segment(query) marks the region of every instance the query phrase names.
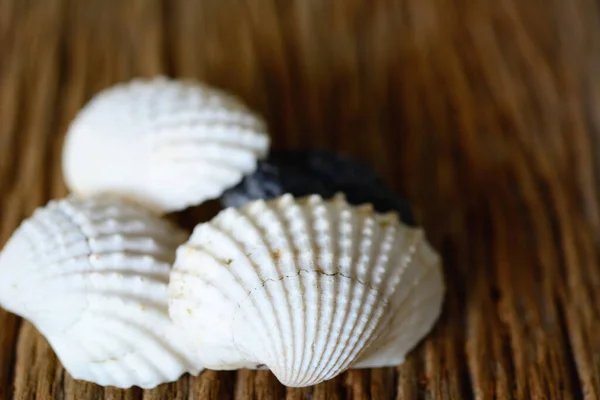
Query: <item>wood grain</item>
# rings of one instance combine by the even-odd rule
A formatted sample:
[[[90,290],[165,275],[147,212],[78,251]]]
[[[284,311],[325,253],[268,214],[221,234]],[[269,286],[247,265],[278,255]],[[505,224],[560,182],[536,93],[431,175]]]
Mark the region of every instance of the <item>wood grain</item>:
[[[236,93],[267,118],[276,147],[315,146],[341,150],[371,162],[393,188],[407,195],[436,248],[443,254],[448,291],[443,316],[430,336],[397,368],[353,371],[309,389],[284,389],[268,371],[207,372],[147,391],[106,388],[72,380],[33,326],[0,309],[0,399],[440,399],[600,399],[600,229],[599,198],[600,4],[592,0],[417,0],[255,0],[134,0],[126,1],[28,0],[0,0],[0,244],[6,240],[22,219],[49,199],[66,195],[59,165],[63,135],[76,111],[99,89],[132,77],[160,74],[198,78]],[[213,212],[203,207],[178,218],[189,227]]]

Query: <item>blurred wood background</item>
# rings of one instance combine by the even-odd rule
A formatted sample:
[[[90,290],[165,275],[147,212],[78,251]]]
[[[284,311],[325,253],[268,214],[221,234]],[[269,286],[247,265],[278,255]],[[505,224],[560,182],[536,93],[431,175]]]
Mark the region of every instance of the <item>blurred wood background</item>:
[[[371,162],[395,189],[409,196],[434,245],[443,253],[448,292],[443,315],[432,334],[397,368],[351,371],[329,382],[307,389],[286,389],[268,372],[205,372],[146,392],[137,389],[122,391],[74,381],[61,367],[44,338],[28,323],[0,310],[0,399],[446,399],[600,399],[600,299],[598,165],[600,42],[600,3],[593,0],[201,0],[116,0],[94,1],[60,0],[0,0],[0,244],[4,242],[22,219],[48,200],[66,195],[60,169],[61,139],[73,115],[96,91],[127,78],[160,74],[198,78],[236,93],[267,117],[276,147],[309,145],[342,150]],[[191,225],[202,218],[202,213],[185,217]]]

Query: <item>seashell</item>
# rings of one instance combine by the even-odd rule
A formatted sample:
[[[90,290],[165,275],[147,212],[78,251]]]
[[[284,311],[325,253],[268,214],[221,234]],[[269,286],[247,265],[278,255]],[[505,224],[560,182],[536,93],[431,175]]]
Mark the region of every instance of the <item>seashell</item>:
[[[266,155],[270,142],[263,120],[252,112],[236,98],[222,91],[199,83],[180,81],[160,77],[146,80],[140,79],[114,86],[97,94],[76,116],[68,130],[63,151],[63,171],[68,186],[75,194],[86,195],[101,193],[115,193],[135,200],[159,213],[181,210],[220,196],[224,190],[238,183],[245,175],[255,171],[257,159]]]
[[[370,205],[352,206],[339,194],[328,202],[316,195],[299,199],[287,194],[269,201],[256,200],[239,209],[230,208],[223,211],[210,222],[198,225],[187,243],[178,248],[169,288],[171,319],[189,333],[207,369],[224,369],[268,367],[284,385],[299,387],[312,385],[334,377],[349,367],[363,368],[396,365],[402,362],[406,354],[430,331],[441,311],[444,289],[440,258],[427,242],[422,230],[401,224],[396,213],[376,214]]]
[[[370,203],[376,211],[382,213],[393,211],[398,213],[402,222],[414,227],[414,217],[409,202],[389,188],[382,177],[378,174],[365,162],[344,154],[321,149],[276,149],[269,152],[265,159],[259,161],[256,170],[235,186],[225,191],[220,198],[223,207],[240,207],[249,202],[258,199],[269,200],[287,193],[299,197],[316,194],[326,198],[332,197],[337,193],[343,193],[350,204],[356,205]]]
[[[31,321],[47,339],[66,369],[74,378],[124,388],[135,385],[144,388],[152,388],[164,382],[174,381],[186,371],[196,375],[202,367],[190,350],[189,341],[170,320],[168,314],[168,277],[177,246],[186,239],[184,232],[144,210],[116,198],[96,197],[81,199],[71,197],[64,200],[50,202],[46,207],[39,209],[17,229],[0,254],[0,306]]]

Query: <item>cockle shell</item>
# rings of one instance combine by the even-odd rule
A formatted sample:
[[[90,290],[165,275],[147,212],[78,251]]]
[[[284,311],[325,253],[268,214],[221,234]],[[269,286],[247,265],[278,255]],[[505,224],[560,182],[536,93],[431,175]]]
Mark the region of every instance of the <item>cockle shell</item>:
[[[444,290],[440,259],[427,242],[421,229],[411,228],[400,223],[396,213],[376,214],[370,205],[353,207],[339,194],[328,202],[315,195],[298,200],[288,194],[270,201],[257,200],[239,209],[230,208],[223,211],[211,221],[197,226],[188,242],[178,249],[169,287],[171,318],[189,334],[208,369],[258,368],[265,364],[284,385],[300,387],[312,385],[334,377],[349,367],[375,367],[401,364],[407,354],[430,330],[441,312]]]
[[[0,306],[31,321],[48,340],[66,369],[74,378],[124,388],[134,385],[147,388],[175,380],[185,372],[197,374],[202,366],[190,350],[187,339],[169,319],[167,286],[171,266],[177,246],[186,239],[184,232],[144,210],[116,198],[100,197],[81,199],[71,197],[64,200],[50,202],[45,208],[40,208],[18,228],[0,254]]]
[[[82,195],[101,193],[113,193],[133,199],[160,213],[180,210],[220,196],[224,190],[238,183],[244,175],[255,171],[257,159],[266,155],[270,141],[263,121],[236,98],[222,91],[200,83],[172,80],[162,77],[144,80],[140,79],[114,86],[99,93],[78,113],[68,130],[63,153],[63,170],[67,184],[73,192]]]

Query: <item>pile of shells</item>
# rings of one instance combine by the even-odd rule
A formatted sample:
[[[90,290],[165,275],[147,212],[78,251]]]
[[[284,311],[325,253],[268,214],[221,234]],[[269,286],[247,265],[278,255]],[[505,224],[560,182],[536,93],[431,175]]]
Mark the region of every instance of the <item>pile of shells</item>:
[[[264,121],[235,97],[205,85],[160,77],[121,84],[97,94],[76,116],[67,133],[63,157],[64,177],[72,194],[39,209],[16,230],[0,254],[0,306],[30,321],[47,339],[67,371],[75,378],[124,389],[133,386],[148,388],[177,380],[184,372],[196,375],[204,369],[269,368],[285,386],[309,386],[332,378],[347,369],[398,365],[431,329],[440,315],[444,292],[441,262],[421,229],[404,224],[396,212],[377,213],[371,204],[350,205],[342,191],[327,199],[317,193],[302,197],[289,192],[273,198],[255,199],[239,207],[224,208],[213,220],[198,224],[191,235],[160,216],[218,198],[257,169],[257,162],[269,154],[270,141]]]

